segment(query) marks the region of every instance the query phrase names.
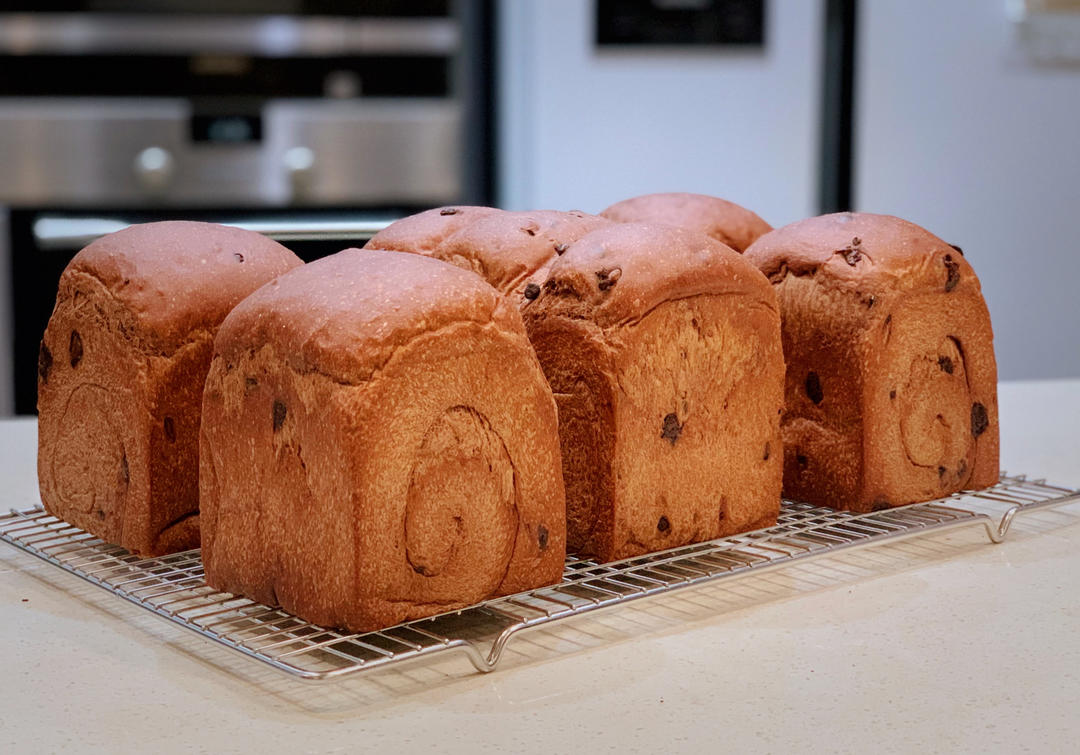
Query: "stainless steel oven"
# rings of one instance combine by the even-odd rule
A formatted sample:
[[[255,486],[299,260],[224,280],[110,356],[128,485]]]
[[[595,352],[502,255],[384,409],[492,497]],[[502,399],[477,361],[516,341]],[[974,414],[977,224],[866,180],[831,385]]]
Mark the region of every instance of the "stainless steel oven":
[[[85,240],[122,224],[174,216],[243,224],[276,233],[308,259],[353,243],[394,217],[441,203],[489,203],[492,192],[491,109],[493,2],[480,0],[420,0],[403,4],[386,0],[46,0],[5,5],[0,24],[0,291],[7,294],[0,310],[0,414],[34,412],[36,347],[49,315],[60,271]]]

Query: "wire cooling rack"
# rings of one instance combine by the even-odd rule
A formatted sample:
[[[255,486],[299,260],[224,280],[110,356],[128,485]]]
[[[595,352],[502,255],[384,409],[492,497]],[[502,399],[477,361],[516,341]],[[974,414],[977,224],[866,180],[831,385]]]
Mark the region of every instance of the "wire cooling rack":
[[[447,651],[464,652],[479,671],[494,670],[509,639],[518,632],[596,610],[706,582],[744,575],[829,553],[956,527],[982,525],[991,541],[1001,543],[1016,515],[1080,500],[1080,491],[1003,474],[998,485],[984,491],[959,493],[942,500],[864,514],[856,514],[785,501],[776,527],[607,564],[569,557],[561,584],[486,602],[437,617],[404,623],[378,632],[350,634],[311,624],[280,610],[206,586],[199,549],[144,560],[47,514],[39,507],[0,515],[0,539],[197,633],[294,676],[309,680],[323,680],[361,673]]]

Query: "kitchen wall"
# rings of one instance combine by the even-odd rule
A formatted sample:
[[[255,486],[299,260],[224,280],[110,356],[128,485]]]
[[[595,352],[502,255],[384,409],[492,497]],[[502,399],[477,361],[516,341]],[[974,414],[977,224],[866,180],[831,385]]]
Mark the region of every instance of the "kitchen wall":
[[[1034,64],[1029,47],[1020,40],[1021,29],[1007,17],[1005,0],[869,0],[861,4],[857,71],[856,202],[861,209],[894,213],[920,223],[952,243],[961,245],[980,277],[994,323],[1000,377],[1004,379],[1080,376],[1080,307],[1077,302],[1080,279],[1080,244],[1076,231],[1080,213],[1080,64]]]
[[[1000,376],[1004,379],[1080,376],[1080,308],[1076,304],[1080,261],[1074,229],[1080,208],[1080,65],[1035,65],[1018,38],[1019,28],[1007,17],[1005,0],[864,0],[860,4],[855,136],[855,208],[905,216],[964,248],[981,277],[994,321]],[[823,4],[820,0],[767,1],[767,44],[764,52],[597,52],[593,44],[593,3],[585,0],[504,0],[500,6],[500,72],[501,204],[513,208],[550,207],[597,211],[619,198],[652,191],[685,190],[721,195],[751,207],[776,226],[816,213]]]
[[[814,212],[823,13],[821,0],[768,0],[765,51],[697,52],[642,50],[599,53],[594,45],[592,0],[502,0],[500,10],[500,67],[501,205],[517,209],[546,207],[598,211],[620,199],[645,192],[683,190],[720,195],[752,208],[773,224],[783,224]]]

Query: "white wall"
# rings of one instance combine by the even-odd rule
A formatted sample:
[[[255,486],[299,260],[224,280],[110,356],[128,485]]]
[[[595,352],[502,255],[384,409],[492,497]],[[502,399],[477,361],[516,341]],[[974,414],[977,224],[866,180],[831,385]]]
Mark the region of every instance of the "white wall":
[[[750,207],[776,226],[814,213],[823,13],[821,0],[771,0],[767,3],[766,48],[763,52],[596,51],[592,0],[503,0],[500,6],[499,101],[502,206],[509,208],[575,208],[595,212],[620,199],[647,192],[681,190],[719,195]]]
[[[1080,65],[1051,67],[1036,65],[1027,55],[1016,28],[1006,15],[1006,0],[866,0],[861,4],[856,131],[856,205],[861,209],[901,215],[962,246],[981,279],[994,324],[1000,377],[1007,379],[1080,376],[1080,235]]]
[[[1074,230],[1080,218],[1080,65],[1051,67],[1031,62],[1006,11],[1006,0],[862,0],[860,14],[856,104],[856,208],[905,216],[963,248],[981,277],[994,322],[1001,378],[1080,376],[1080,243]],[[596,211],[621,198],[651,191],[688,190],[724,196],[752,208],[776,226],[816,213],[823,21],[822,0],[772,0],[767,3],[767,44],[764,52],[597,51],[594,44],[592,0],[501,0],[499,87],[501,205],[517,209],[547,207]]]

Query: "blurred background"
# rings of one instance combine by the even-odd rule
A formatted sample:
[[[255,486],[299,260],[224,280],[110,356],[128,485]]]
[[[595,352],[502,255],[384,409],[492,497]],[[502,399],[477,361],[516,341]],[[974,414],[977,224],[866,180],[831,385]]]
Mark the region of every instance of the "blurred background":
[[[396,217],[436,205],[459,203],[598,211],[619,199],[660,190],[715,194],[745,205],[776,226],[821,212],[853,209],[902,215],[962,248],[981,278],[994,323],[1001,379],[1080,377],[1080,315],[1074,301],[1080,266],[1075,230],[1080,200],[1080,0],[474,0],[41,0],[4,3],[0,16],[0,414],[34,412],[37,346],[52,307],[60,272],[81,245],[131,222],[178,217],[240,224],[267,232],[309,259],[355,244]]]

